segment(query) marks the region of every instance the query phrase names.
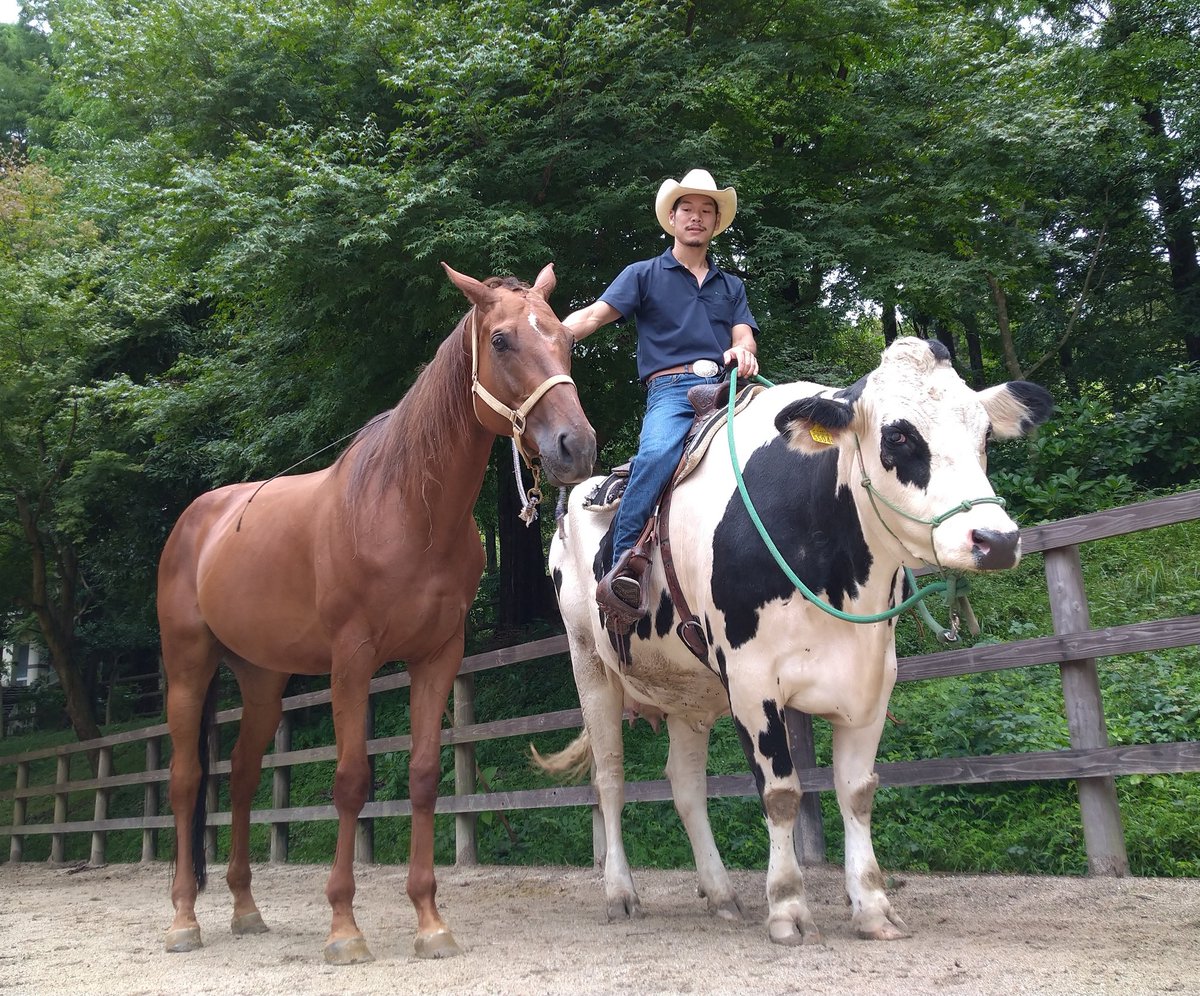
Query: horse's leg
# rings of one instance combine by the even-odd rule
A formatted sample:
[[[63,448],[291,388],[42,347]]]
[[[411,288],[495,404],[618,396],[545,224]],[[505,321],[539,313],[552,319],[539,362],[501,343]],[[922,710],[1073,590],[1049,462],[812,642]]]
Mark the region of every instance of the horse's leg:
[[[837,725],[833,727],[832,750],[834,784],[845,830],[845,884],[852,910],[853,925],[859,936],[866,939],[891,940],[909,936],[907,926],[892,910],[884,889],[884,880],[876,859],[871,838],[871,815],[878,778],[874,771],[875,760],[886,712],[881,703],[877,721],[865,727],[854,728]]]
[[[622,718],[625,695],[587,639],[577,639],[569,633],[572,664],[586,730],[590,739],[594,762],[593,783],[597,793],[605,835],[604,879],[608,920],[640,917],[640,904],[623,844],[622,813],[625,799]]]
[[[326,888],[326,895],[332,910],[331,930],[324,949],[325,961],[331,964],[355,964],[374,960],[354,917],[353,902],[356,889],[353,866],[357,820],[368,795],[370,776],[365,737],[365,722],[368,705],[370,679],[375,669],[375,662],[355,661],[353,653],[340,657],[335,652],[331,684],[332,707],[337,749],[337,764],[334,778],[333,799],[338,815],[338,831],[335,857]]]
[[[170,804],[174,816],[176,857],[170,894],[175,914],[164,940],[167,952],[186,952],[202,947],[200,926],[195,914],[196,897],[205,883],[201,880],[204,858],[202,840],[194,839],[193,824],[205,787],[202,783],[201,734],[204,728],[206,699],[217,668],[217,645],[206,629],[187,640],[163,631],[163,650],[167,679],[167,716],[172,745],[169,785]]]
[[[784,722],[784,702],[764,697],[762,686],[752,682],[741,686],[730,680],[731,708],[739,737],[759,789],[769,837],[769,851],[767,877],[768,933],[772,942],[785,945],[821,943],[821,936],[807,904],[802,870],[795,852],[793,830],[800,806],[801,790],[791,757]],[[732,677],[736,670],[731,666],[729,672]]]
[[[740,920],[744,912],[716,846],[708,817],[706,774],[709,737],[709,729],[698,730],[677,715],[667,715],[670,744],[666,773],[670,782],[675,806],[689,837],[698,874],[700,895],[707,900],[709,910],[725,919]]]
[[[243,708],[238,737],[231,756],[230,792],[231,806],[231,843],[226,879],[234,901],[231,929],[234,935],[264,933],[267,928],[252,896],[249,852],[250,808],[260,780],[263,754],[273,738],[281,715],[281,698],[289,676],[284,673],[267,671],[238,660],[233,667],[241,693]]]
[[[434,873],[434,810],[441,773],[440,754],[442,719],[453,683],[462,661],[464,640],[461,631],[432,657],[418,663],[410,663],[410,722],[412,741],[409,769],[409,784],[412,807],[410,862],[407,891],[417,913],[418,927],[414,945],[416,956],[424,958],[441,958],[459,954],[460,950],[450,930],[441,918],[436,907],[436,881]]]

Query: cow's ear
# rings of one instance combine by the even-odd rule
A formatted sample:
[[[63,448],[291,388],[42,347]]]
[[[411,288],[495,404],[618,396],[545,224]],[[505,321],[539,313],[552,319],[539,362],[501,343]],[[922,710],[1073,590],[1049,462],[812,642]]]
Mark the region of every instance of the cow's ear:
[[[788,403],[776,416],[775,425],[791,449],[808,454],[818,453],[838,444],[838,439],[847,429],[854,417],[853,408],[842,401],[815,396]]]
[[[978,396],[988,414],[993,434],[997,439],[1010,439],[1026,435],[1035,427],[1047,421],[1053,412],[1054,404],[1052,396],[1042,386],[1026,381],[1014,381],[980,391]]]

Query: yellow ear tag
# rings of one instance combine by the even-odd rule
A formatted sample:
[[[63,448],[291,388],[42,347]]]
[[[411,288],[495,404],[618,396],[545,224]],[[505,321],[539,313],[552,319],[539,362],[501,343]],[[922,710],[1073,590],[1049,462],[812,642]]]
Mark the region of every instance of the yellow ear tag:
[[[826,445],[832,445],[834,441],[833,436],[824,428],[817,426],[812,426],[809,431],[811,438],[817,442]]]

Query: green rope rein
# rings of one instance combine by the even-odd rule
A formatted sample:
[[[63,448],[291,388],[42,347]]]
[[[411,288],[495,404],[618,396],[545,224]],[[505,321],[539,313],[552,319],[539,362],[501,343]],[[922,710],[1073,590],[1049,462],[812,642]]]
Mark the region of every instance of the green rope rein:
[[[759,534],[778,566],[810,603],[837,619],[858,624],[865,624],[885,621],[915,607],[928,626],[940,633],[943,640],[956,640],[956,633],[939,626],[929,613],[923,601],[932,594],[950,591],[948,598],[952,600],[954,580],[934,582],[922,589],[917,588],[915,576],[909,567],[904,568],[906,577],[914,592],[908,599],[884,612],[862,615],[847,613],[828,604],[811,591],[789,566],[768,533],[750,498],[737,457],[734,438],[734,404],[736,396],[736,367],[730,371],[730,387],[727,424],[727,439],[735,478],[746,509]],[[776,386],[761,376],[753,378],[768,387]],[[937,523],[960,509],[956,509],[938,518]]]

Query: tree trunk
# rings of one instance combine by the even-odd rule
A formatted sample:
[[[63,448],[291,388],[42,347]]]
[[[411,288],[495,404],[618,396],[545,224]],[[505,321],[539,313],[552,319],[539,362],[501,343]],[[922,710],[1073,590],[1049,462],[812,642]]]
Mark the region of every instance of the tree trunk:
[[[1019,380],[1025,378],[1018,359],[1010,328],[1006,296],[1004,291],[999,281],[993,274],[989,273],[987,278],[996,310],[997,321],[1005,364],[1011,378]]]
[[[1181,176],[1177,170],[1168,168],[1153,178],[1153,187],[1162,220],[1178,325],[1189,362],[1200,362],[1200,262],[1197,251],[1197,242]],[[1166,150],[1171,144],[1161,107],[1148,103],[1143,105],[1143,120],[1149,129],[1152,142]],[[1168,157],[1161,155],[1157,157],[1160,162],[1168,161]]]
[[[521,507],[511,466],[510,443],[502,439],[497,449],[498,497],[499,581],[497,628],[519,628],[539,619],[545,619],[555,611],[554,590],[547,571],[540,526],[542,516],[553,515],[552,501],[539,508],[539,519],[528,526],[519,518]],[[526,476],[525,487],[531,486]]]
[[[74,658],[75,623],[79,565],[73,548],[66,541],[55,545],[57,572],[56,584],[51,583],[47,539],[40,530],[37,513],[25,496],[16,495],[16,506],[31,557],[31,577],[29,609],[37,620],[54,669],[65,697],[66,711],[74,732],[80,741],[95,739],[101,735],[93,701],[82,672]]]
[[[898,325],[895,300],[889,299],[883,302],[882,311],[882,329],[885,342],[885,346],[890,346],[898,336]]]
[[[971,383],[974,389],[979,390],[986,386],[978,322],[976,313],[972,310],[963,313],[962,320],[967,347],[970,367]]]

